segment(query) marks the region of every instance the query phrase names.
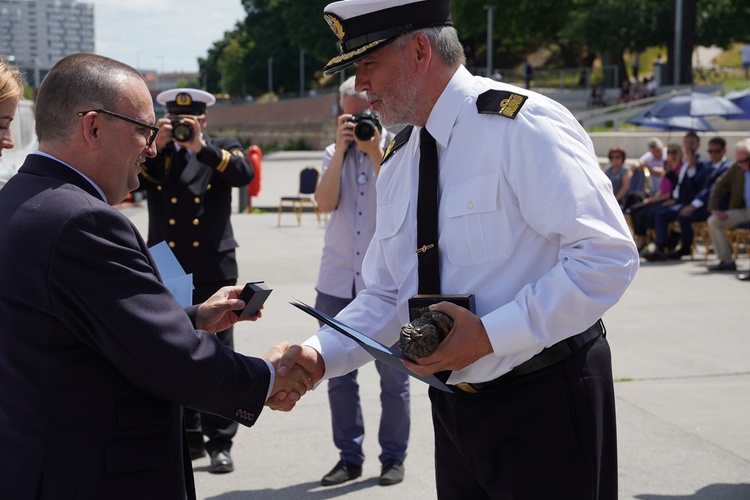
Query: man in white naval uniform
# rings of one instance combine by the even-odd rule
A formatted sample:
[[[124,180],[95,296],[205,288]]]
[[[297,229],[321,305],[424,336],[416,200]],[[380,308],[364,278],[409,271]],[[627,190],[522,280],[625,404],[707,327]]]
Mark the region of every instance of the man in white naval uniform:
[[[342,53],[326,65],[326,74],[357,64],[356,89],[367,93],[372,109],[380,114],[383,124],[409,123],[386,152],[378,180],[376,232],[363,263],[364,291],[336,318],[388,346],[397,341],[401,325],[408,322],[408,301],[418,291],[418,267],[417,216],[420,139],[428,131],[437,144],[439,205],[438,228],[440,293],[475,295],[475,313],[447,301],[431,307],[454,318],[453,328],[434,353],[409,367],[420,376],[449,371],[450,394],[430,387],[435,435],[438,498],[607,499],[617,498],[617,460],[614,394],[610,354],[600,317],[621,298],[638,269],[638,253],[608,181],[600,169],[590,139],[566,108],[539,94],[470,74],[465,68],[463,51],[451,21],[449,0],[351,0],[332,3],[324,10],[327,21],[342,42]],[[362,348],[327,327],[288,352],[280,365],[302,364],[316,380],[345,374],[372,359]]]

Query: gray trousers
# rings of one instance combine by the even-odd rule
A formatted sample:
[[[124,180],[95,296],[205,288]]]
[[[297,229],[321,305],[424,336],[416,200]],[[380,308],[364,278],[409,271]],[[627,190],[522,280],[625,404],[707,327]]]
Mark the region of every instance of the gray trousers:
[[[729,217],[725,220],[721,220],[712,215],[707,220],[711,237],[711,241],[714,246],[717,256],[721,262],[727,262],[732,261],[732,253],[728,239],[725,230],[733,228],[742,223],[750,222],[750,208],[746,207],[737,209],[730,209],[723,212]]]

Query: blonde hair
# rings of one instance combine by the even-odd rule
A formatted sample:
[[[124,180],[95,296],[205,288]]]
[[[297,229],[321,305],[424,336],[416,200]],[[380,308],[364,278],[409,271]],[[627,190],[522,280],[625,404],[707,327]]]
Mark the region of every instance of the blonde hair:
[[[20,71],[16,68],[11,66],[0,57],[0,102],[13,98],[20,99],[23,95],[24,89]]]

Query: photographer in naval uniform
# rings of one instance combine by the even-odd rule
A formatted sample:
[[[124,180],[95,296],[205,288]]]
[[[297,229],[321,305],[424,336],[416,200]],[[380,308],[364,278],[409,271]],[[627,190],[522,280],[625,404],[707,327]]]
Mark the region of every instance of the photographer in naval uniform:
[[[232,188],[247,186],[255,175],[251,164],[246,158],[240,142],[235,138],[213,139],[206,134],[206,107],[215,104],[215,98],[209,93],[195,89],[171,89],[158,94],[156,100],[166,106],[166,115],[155,123],[160,129],[155,141],[158,152],[155,157],[146,159],[141,168],[141,186],[146,191],[149,220],[147,245],[152,246],[162,241],[167,242],[187,274],[192,272],[194,285],[193,304],[202,303],[216,290],[223,286],[236,284],[238,271],[234,250],[238,245],[234,238],[230,220]],[[233,438],[237,430],[237,424],[224,418],[186,408],[185,414],[191,455],[193,459],[204,456],[207,450],[211,458],[209,473],[230,473],[234,468],[230,453]],[[217,334],[223,344],[233,348],[233,327]]]

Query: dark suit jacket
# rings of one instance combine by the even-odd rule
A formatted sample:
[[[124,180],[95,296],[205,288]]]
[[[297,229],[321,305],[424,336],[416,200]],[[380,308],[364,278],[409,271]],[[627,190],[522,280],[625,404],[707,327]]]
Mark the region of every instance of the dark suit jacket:
[[[704,184],[701,190],[696,194],[695,199],[699,199],[703,204],[704,206],[707,205],[711,190],[713,185],[720,176],[730,167],[731,163],[727,160],[725,160],[714,169],[713,166],[710,161],[705,163],[709,173],[706,177]]]
[[[696,164],[696,171],[693,177],[689,177],[686,172],[679,185],[679,196],[676,201],[679,204],[683,205],[691,203],[694,198],[699,194],[710,174],[710,169],[704,162],[698,161]],[[682,168],[688,168],[684,164]]]
[[[251,182],[254,174],[252,166],[237,139],[213,139],[204,134],[206,144],[201,151],[186,160],[182,153],[176,151],[174,142],[170,142],[156,157],[147,159],[142,167],[141,184],[146,190],[149,215],[148,245],[152,246],[162,241],[167,241],[185,271],[193,274],[194,282],[199,283],[237,280],[238,272],[234,250],[238,245],[234,237],[230,221],[232,188],[245,186]]]
[[[15,499],[181,499],[194,496],[191,465],[183,451],[182,404],[220,415],[250,426],[262,410],[271,377],[264,360],[245,357],[223,346],[213,334],[195,330],[191,318],[162,284],[151,256],[137,229],[125,216],[102,201],[93,186],[73,170],[50,158],[33,154],[0,192],[0,394],[0,497]]]

